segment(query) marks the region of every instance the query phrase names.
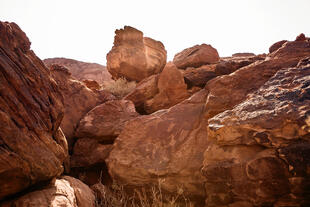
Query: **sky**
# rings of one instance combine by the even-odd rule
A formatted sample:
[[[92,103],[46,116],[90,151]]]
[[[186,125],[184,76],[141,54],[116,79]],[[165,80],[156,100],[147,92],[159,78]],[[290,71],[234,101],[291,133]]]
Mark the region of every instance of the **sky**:
[[[239,52],[252,52],[256,54],[267,53],[269,48],[273,43],[284,39],[293,41],[300,32],[310,37],[310,0],[172,0],[158,0],[154,1],[144,0],[34,0],[0,0],[0,21],[16,22],[26,34],[32,43],[31,48],[42,59],[56,57],[70,58],[82,61],[99,63],[106,66],[106,55],[113,46],[114,31],[127,25],[137,28],[147,36],[160,41],[164,44],[168,54],[168,60],[172,60],[175,54],[186,48],[203,43],[210,44],[218,50],[220,56],[224,57]]]

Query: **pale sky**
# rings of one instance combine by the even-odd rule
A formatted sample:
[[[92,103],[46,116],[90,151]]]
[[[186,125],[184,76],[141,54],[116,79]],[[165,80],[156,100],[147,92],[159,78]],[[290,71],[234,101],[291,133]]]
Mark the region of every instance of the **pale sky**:
[[[114,31],[126,25],[132,26],[142,31],[144,35],[160,41],[164,44],[168,54],[168,60],[172,60],[175,54],[188,47],[203,43],[210,44],[219,51],[220,57],[229,56],[234,53],[241,52],[267,53],[270,45],[275,42],[283,39],[294,40],[297,35],[303,33],[310,37],[310,0],[182,0],[158,0],[154,1],[142,0],[43,0],[0,0],[0,21],[16,22],[27,35],[32,43],[32,50],[42,59],[56,57],[64,57],[89,62],[94,62],[106,65],[106,55],[112,47],[114,38]]]

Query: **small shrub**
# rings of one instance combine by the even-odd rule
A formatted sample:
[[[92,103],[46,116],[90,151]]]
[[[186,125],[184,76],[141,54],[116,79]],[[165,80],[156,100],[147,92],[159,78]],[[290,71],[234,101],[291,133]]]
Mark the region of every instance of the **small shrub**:
[[[117,81],[104,82],[102,86],[102,89],[108,91],[118,98],[122,98],[128,94],[135,89],[136,85],[136,82],[132,81],[133,82],[128,81],[124,78],[120,78],[120,79],[115,80]]]

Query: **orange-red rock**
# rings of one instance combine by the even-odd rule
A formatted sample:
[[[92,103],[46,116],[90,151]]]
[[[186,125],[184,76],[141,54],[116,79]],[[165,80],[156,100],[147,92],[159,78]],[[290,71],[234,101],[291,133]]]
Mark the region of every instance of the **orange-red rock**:
[[[108,167],[110,174],[115,181],[135,187],[157,184],[159,178],[163,180],[161,186],[163,191],[167,191],[171,193],[177,192],[178,187],[182,188],[185,194],[190,197],[203,200],[205,196],[202,177],[200,171],[202,164],[203,153],[207,147],[207,140],[204,120],[203,115],[206,92],[202,91],[195,94],[190,98],[177,105],[165,110],[161,110],[150,115],[142,116],[136,118],[128,122],[119,136],[115,141],[113,148],[107,160]]]
[[[285,40],[281,40],[283,41],[279,41],[270,46],[269,51],[269,53],[271,53],[277,50],[282,47],[283,44],[289,41]]]
[[[255,62],[255,63],[242,68],[227,76],[221,76],[209,81],[205,87],[209,94],[206,104],[206,116],[211,117],[219,113],[231,108],[245,99],[248,94],[256,90],[261,86],[281,68],[296,66],[299,60],[310,55],[310,41],[293,41],[291,42],[287,42],[283,47],[272,53],[264,60]]]
[[[138,116],[139,115],[136,111],[134,105],[131,101],[127,100],[116,100],[110,101],[97,106],[86,114],[80,122],[75,135],[79,138],[84,138],[86,137],[96,139],[100,141],[113,141],[121,132],[123,128],[125,123],[129,120]]]
[[[187,68],[188,67],[199,67],[206,64],[211,64],[216,63],[220,60],[217,50],[210,45],[204,44],[200,44],[202,45],[196,45],[192,47],[186,49],[178,53],[174,56],[173,62],[178,68],[183,69]]]
[[[184,81],[183,75],[176,67],[173,63],[167,63],[164,69],[160,74],[156,76],[152,76],[138,84],[135,90],[126,96],[125,99],[133,101],[139,112],[149,114],[161,109],[165,109],[169,108],[178,103],[179,103],[189,97],[189,93],[187,91],[187,86]]]
[[[225,111],[208,120],[208,138],[212,144],[205,153],[203,172],[207,179],[206,186],[207,197],[206,206],[223,205],[228,205],[236,199],[249,202],[254,206],[272,205],[277,202],[277,206],[306,206],[310,204],[309,197],[310,193],[307,189],[309,182],[310,152],[310,132],[307,120],[310,114],[310,61],[302,61],[298,67],[281,69],[255,92],[248,95],[244,101],[230,110]]]
[[[72,78],[70,73],[68,69],[62,66],[58,65],[52,65],[50,69],[52,77],[54,78],[57,83],[64,98],[64,117],[61,123],[61,127],[67,139],[70,150],[73,144],[73,139],[75,131],[80,121],[84,116],[88,112],[97,105],[103,101],[99,99],[99,95],[88,88],[81,82],[76,80]]]
[[[114,44],[112,49],[107,55],[107,68],[109,72],[110,72],[114,79],[122,78],[123,77],[131,81],[140,81],[154,74],[160,73],[164,67],[166,63],[167,53],[162,43],[147,37],[143,37],[143,33],[133,27],[125,26],[124,29],[116,30],[115,33]]]
[[[185,70],[184,70],[183,74],[185,83],[186,83],[188,88],[191,88],[195,86],[202,88],[203,88],[208,81],[216,77],[217,76],[215,72],[215,65],[204,65],[198,68],[192,68],[190,67]]]
[[[59,127],[64,114],[63,109],[63,98],[58,87],[53,79],[50,78],[50,73],[43,63],[30,48],[30,42],[24,32],[14,23],[0,22],[0,131],[0,200],[9,195],[19,192],[24,189],[41,181],[45,181],[59,175],[64,171],[62,165],[68,154],[66,141]]]
[[[101,84],[104,82],[110,81],[112,80],[111,75],[107,70],[108,69],[104,66],[96,63],[89,63],[75,60],[66,58],[49,58],[42,61],[49,67],[54,64],[60,65],[66,67],[72,75],[73,78],[82,81],[86,79],[93,80]]]
[[[28,193],[12,201],[5,202],[0,205],[3,207],[23,207],[27,206],[36,207],[69,207],[95,207],[95,196],[91,189],[86,185],[77,179],[68,176],[64,176],[60,178],[53,181],[47,186],[45,188]]]
[[[90,89],[96,92],[96,91],[100,90],[100,85],[95,80],[91,80],[88,79],[81,81]]]

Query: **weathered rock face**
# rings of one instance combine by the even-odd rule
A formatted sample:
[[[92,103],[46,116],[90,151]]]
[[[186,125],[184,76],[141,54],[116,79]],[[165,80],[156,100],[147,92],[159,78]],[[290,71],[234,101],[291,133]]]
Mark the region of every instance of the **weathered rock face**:
[[[245,99],[248,94],[257,90],[261,86],[281,68],[296,66],[299,60],[310,55],[310,41],[294,41],[292,42],[288,42],[282,47],[270,55],[263,61],[256,61],[255,63],[242,68],[229,75],[218,77],[208,82],[205,88],[209,93],[206,105],[206,115],[208,118],[233,107]]]
[[[200,172],[200,168],[202,164],[203,153],[207,147],[206,142],[207,142],[205,126],[203,115],[205,99],[205,92],[203,90],[194,95],[189,99],[167,110],[162,110],[146,116],[141,116],[132,120],[127,123],[118,138],[116,139],[107,161],[109,171],[112,178],[130,186],[137,186],[154,184],[158,184],[158,178],[164,179],[162,186],[162,190],[170,192],[177,192],[177,188],[181,187],[188,196],[204,199],[205,194],[203,188],[203,178]]]
[[[247,99],[232,109],[219,114],[209,120],[208,133],[208,138],[212,143],[205,152],[203,172],[207,180],[206,185],[207,198],[206,202],[207,206],[227,205],[238,200],[249,202],[254,206],[308,206],[310,202],[309,180],[310,156],[310,130],[308,121],[310,114],[310,61],[302,61],[297,67],[281,69],[253,94],[248,95]]]
[[[100,85],[95,80],[91,80],[88,79],[81,81],[90,89],[96,92],[96,91],[100,90]]]
[[[243,52],[241,53],[236,53],[232,54],[232,57],[243,57],[256,56],[254,55],[256,54],[247,52]]]
[[[192,47],[186,49],[178,53],[174,56],[173,62],[177,67],[181,69],[185,69],[188,67],[199,67],[203,65],[216,63],[220,60],[217,50],[210,45],[204,44],[200,45],[196,45]]]
[[[70,73],[67,68],[59,65],[52,65],[50,69],[52,77],[54,78],[57,83],[64,98],[64,108],[65,110],[64,117],[61,123],[61,127],[67,139],[70,150],[73,144],[73,139],[76,128],[80,121],[88,111],[89,111],[101,102],[96,93],[89,89],[82,83],[76,80],[71,78]]]
[[[40,181],[48,180],[62,173],[63,169],[62,164],[68,154],[66,141],[59,127],[61,121],[63,117],[63,98],[56,84],[50,77],[49,70],[45,67],[43,63],[30,49],[30,43],[24,32],[14,23],[0,22],[0,130],[0,200],[6,196],[16,193]]]
[[[98,140],[87,138],[81,138],[77,140],[74,146],[73,153],[71,157],[71,169],[70,174],[75,177],[79,179],[88,185],[93,185],[99,182],[102,183],[107,184],[112,181],[109,176],[105,162],[105,160],[108,156],[112,148],[112,144],[101,144]]]
[[[134,91],[127,95],[124,99],[133,101],[136,107],[138,112],[143,113],[149,114],[161,109],[166,109],[184,100],[190,96],[186,89],[187,87],[184,81],[183,75],[176,67],[173,63],[167,63],[164,69],[160,74],[156,76],[152,76],[146,79],[139,83]]]
[[[110,52],[107,55],[107,69],[112,75],[115,80],[124,76],[127,80],[134,81],[140,81],[154,74],[160,73],[164,67],[166,63],[167,54],[163,44],[160,42],[147,37],[143,37],[143,33],[136,29],[125,25],[124,29],[116,30],[115,33],[114,45]]]
[[[289,41],[285,40],[281,40],[283,41],[279,41],[270,46],[269,51],[269,53],[271,53],[277,50],[282,47],[283,44]]]
[[[54,64],[60,65],[66,67],[72,75],[73,78],[82,81],[86,79],[94,80],[100,84],[107,81],[111,81],[112,79],[111,74],[108,72],[106,67],[102,65],[95,63],[89,63],[75,60],[66,58],[50,58],[43,60],[43,61],[47,67],[49,67]]]
[[[198,68],[188,68],[183,72],[184,80],[187,85],[187,88],[191,88],[195,86],[198,87],[203,88],[209,80],[210,80],[216,77],[217,76],[215,72],[215,65],[204,65]]]
[[[96,139],[100,141],[111,141],[113,142],[115,138],[119,135],[123,128],[125,123],[129,120],[138,116],[139,114],[136,112],[134,104],[130,101],[126,100],[117,100],[113,101],[109,101],[100,105],[96,106],[95,108],[88,112],[80,122],[75,134],[77,138],[82,138],[86,137]]]
[[[35,191],[27,194],[13,201],[6,202],[1,204],[1,206],[6,207],[23,207],[27,206],[36,207],[41,207],[45,206],[54,207],[95,207],[95,197],[91,189],[86,185],[80,181],[72,177],[67,176],[63,176],[62,178],[56,180],[51,183],[44,189]]]

